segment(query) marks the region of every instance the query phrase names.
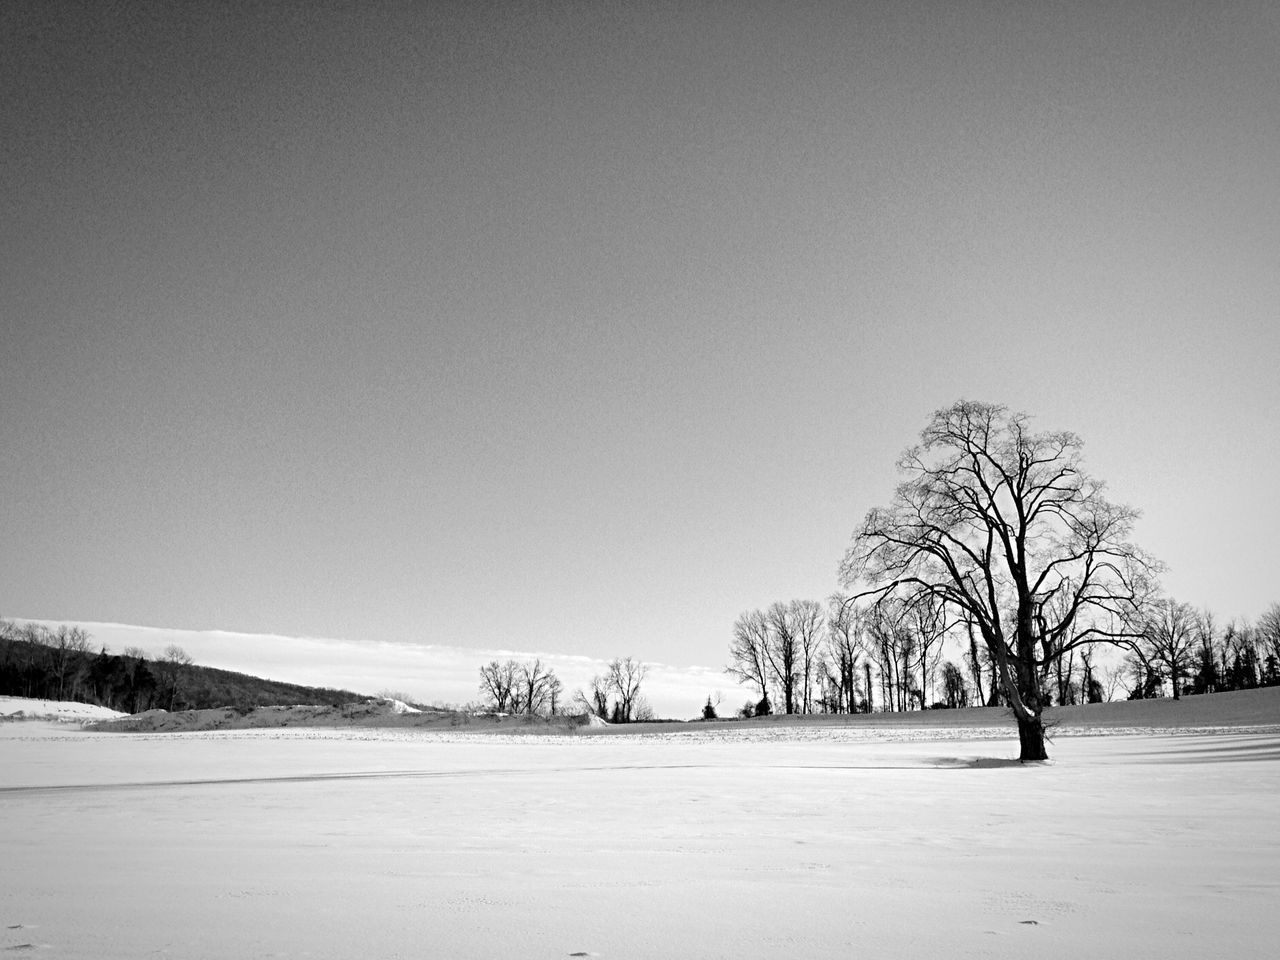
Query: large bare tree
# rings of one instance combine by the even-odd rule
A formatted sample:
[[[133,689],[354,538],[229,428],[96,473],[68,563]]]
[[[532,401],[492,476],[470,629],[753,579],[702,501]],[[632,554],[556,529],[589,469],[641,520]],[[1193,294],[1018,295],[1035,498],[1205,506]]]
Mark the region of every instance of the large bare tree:
[[[935,413],[921,435],[921,443],[906,450],[897,464],[903,477],[889,506],[871,510],[857,530],[841,565],[841,581],[859,597],[936,597],[973,622],[999,669],[999,679],[1017,720],[1022,761],[1046,760],[1043,714],[1045,679],[1056,658],[1078,646],[1100,640],[1136,639],[1128,626],[1136,598],[1147,593],[1156,565],[1130,541],[1138,511],[1107,500],[1103,485],[1083,471],[1080,439],[1071,432],[1032,432],[1027,416],[1000,405],[962,401]]]

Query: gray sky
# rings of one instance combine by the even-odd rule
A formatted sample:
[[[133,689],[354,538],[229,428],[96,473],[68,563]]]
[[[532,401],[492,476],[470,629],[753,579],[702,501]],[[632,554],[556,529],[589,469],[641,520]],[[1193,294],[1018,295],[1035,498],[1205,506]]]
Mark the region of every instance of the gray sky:
[[[42,1],[1,6],[0,397],[0,613],[11,616],[654,660],[720,666],[736,615],[778,599],[827,596],[851,531],[868,508],[889,500],[896,457],[937,409],[963,397],[1001,402],[1084,437],[1087,463],[1119,499],[1144,509],[1138,540],[1170,565],[1169,592],[1224,616],[1254,616],[1280,596],[1276,357],[1280,352],[1280,14],[1277,4],[657,3],[262,4],[73,4]]]

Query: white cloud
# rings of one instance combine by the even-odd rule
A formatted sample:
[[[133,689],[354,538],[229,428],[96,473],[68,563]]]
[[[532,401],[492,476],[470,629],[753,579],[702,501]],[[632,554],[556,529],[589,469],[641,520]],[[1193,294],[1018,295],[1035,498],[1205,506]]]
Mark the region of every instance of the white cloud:
[[[104,645],[116,654],[133,645],[157,657],[170,643],[180,646],[199,664],[297,684],[343,688],[367,695],[393,689],[425,702],[462,704],[479,699],[479,668],[493,659],[530,660],[538,656],[560,676],[568,696],[608,669],[606,660],[568,654],[349,640],[203,630],[175,629],[97,622],[78,622],[91,636],[95,649]],[[658,716],[683,719],[698,716],[708,695],[718,691],[725,697],[721,712],[734,709],[749,696],[718,668],[650,663],[641,691]],[[60,622],[34,621],[56,629]]]

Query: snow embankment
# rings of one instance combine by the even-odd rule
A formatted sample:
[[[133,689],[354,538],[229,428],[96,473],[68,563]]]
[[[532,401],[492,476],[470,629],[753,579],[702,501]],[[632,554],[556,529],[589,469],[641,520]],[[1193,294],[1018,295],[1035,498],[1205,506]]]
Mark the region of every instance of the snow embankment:
[[[99,706],[77,702],[0,696],[0,718],[7,720],[51,720],[70,723],[116,719],[129,715],[124,713]]]
[[[383,702],[389,706],[391,712],[396,715],[413,714],[418,714],[422,712],[420,709],[413,707],[401,700],[392,698],[383,698]]]

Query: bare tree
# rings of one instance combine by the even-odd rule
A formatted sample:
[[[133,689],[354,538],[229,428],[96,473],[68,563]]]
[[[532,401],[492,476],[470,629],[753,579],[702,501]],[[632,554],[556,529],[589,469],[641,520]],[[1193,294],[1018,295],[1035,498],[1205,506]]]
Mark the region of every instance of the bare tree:
[[[631,657],[612,660],[609,665],[608,686],[615,692],[617,699],[614,714],[625,723],[636,719],[636,708],[641,684],[647,673],[647,666]]]
[[[492,705],[493,710],[498,713],[505,713],[512,709],[512,698],[515,691],[518,678],[519,666],[515,660],[509,659],[504,662],[494,660],[480,668],[481,681],[479,688]]]
[[[1190,605],[1167,598],[1159,598],[1149,602],[1141,612],[1141,637],[1136,648],[1144,662],[1155,665],[1157,674],[1170,681],[1173,700],[1180,700],[1181,680],[1188,675],[1193,656],[1196,631],[1196,617]]]
[[[765,615],[759,610],[745,612],[738,617],[733,626],[733,638],[730,644],[730,663],[725,672],[739,682],[759,687],[761,701],[768,700],[768,684],[770,672],[768,651],[769,641],[769,626]]]
[[[1270,659],[1272,665],[1270,671],[1273,676],[1280,667],[1280,603],[1273,603],[1259,618],[1255,626],[1258,640],[1264,651],[1264,659]]]
[[[1121,690],[1123,678],[1125,673],[1125,665],[1121,663],[1115,663],[1101,670],[1101,680],[1104,696],[1104,702],[1114,702],[1117,693]]]
[[[601,719],[609,720],[610,712],[609,703],[610,685],[608,676],[594,675],[590,683],[589,695],[580,697],[586,703],[593,714]]]
[[[1231,690],[1250,689],[1258,686],[1258,675],[1257,636],[1253,627],[1247,620],[1232,620],[1225,629],[1222,640],[1224,687]]]
[[[909,607],[921,680],[919,694],[919,703],[922,710],[927,708],[932,694],[933,676],[942,652],[942,642],[953,625],[948,619],[946,605],[934,595],[922,594]]]
[[[796,693],[800,652],[796,628],[793,621],[792,605],[781,602],[774,602],[765,613],[769,629],[769,642],[766,648],[771,674],[781,690],[786,714],[796,713]]]
[[[889,507],[872,509],[856,532],[840,568],[843,585],[860,588],[859,596],[935,596],[972,621],[999,667],[1000,681],[1018,723],[1021,761],[1047,759],[1043,721],[1045,676],[1056,658],[1083,643],[1133,638],[1124,625],[1156,565],[1129,541],[1138,512],[1105,499],[1103,485],[1083,471],[1080,438],[1069,432],[1032,433],[1026,416],[998,405],[962,401],[936,412],[922,433],[920,444],[905,451],[897,466],[904,476]]]
[[[973,682],[977,706],[987,706],[986,697],[983,690],[983,677],[984,667],[980,657],[974,622],[971,617],[965,616],[964,621],[968,643],[968,653],[965,659],[966,665],[970,671]]]
[[[1079,650],[1082,665],[1081,684],[1081,689],[1084,702],[1090,704],[1104,702],[1104,690],[1103,683],[1095,674],[1093,665],[1094,657],[1094,650],[1090,647],[1083,647]]]
[[[549,715],[553,717],[557,715],[560,708],[563,695],[563,683],[553,672],[549,672],[549,677],[546,688],[546,691]]]
[[[164,650],[156,665],[159,676],[160,695],[167,700],[169,710],[175,709],[183,694],[183,681],[186,670],[194,661],[184,649],[175,644],[169,644]]]
[[[73,676],[73,666],[81,660],[89,648],[89,635],[81,628],[62,625],[52,635],[47,642],[53,650],[55,667],[58,683],[56,699],[62,701],[68,694],[68,682]]]
[[[1209,608],[1203,608],[1196,612],[1196,626],[1195,673],[1193,679],[1193,691],[1199,694],[1216,692],[1219,688],[1222,680],[1222,673],[1219,668],[1219,660],[1217,618]]]
[[[520,682],[523,711],[529,717],[544,710],[549,697],[549,688],[555,674],[543,665],[539,658],[531,663],[526,662],[520,666]]]
[[[834,712],[852,712],[857,709],[857,685],[858,663],[862,648],[862,611],[840,594],[835,594],[830,599],[828,607],[827,628],[827,649],[831,672],[831,682],[835,689]]]
[[[791,611],[791,621],[795,634],[800,661],[800,713],[811,713],[813,699],[812,690],[817,676],[824,622],[823,610],[819,602],[811,600],[793,600],[790,605]]]
[[[911,620],[910,602],[898,597],[884,597],[870,608],[866,630],[867,650],[872,659],[876,661],[881,682],[881,700],[885,711],[907,711],[912,701],[912,664],[916,661],[917,641]]]
[[[947,661],[942,666],[944,701],[949,708],[959,708],[967,706],[968,695],[962,671],[952,661]]]

